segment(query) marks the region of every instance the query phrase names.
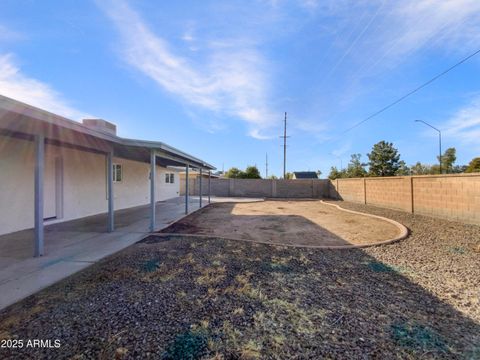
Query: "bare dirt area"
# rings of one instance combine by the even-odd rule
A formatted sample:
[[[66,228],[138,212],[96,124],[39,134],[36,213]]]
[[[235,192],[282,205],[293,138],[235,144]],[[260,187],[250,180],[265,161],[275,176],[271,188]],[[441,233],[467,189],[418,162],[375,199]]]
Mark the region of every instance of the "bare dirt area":
[[[340,246],[373,244],[394,238],[399,235],[400,231],[396,226],[383,220],[358,214],[349,213],[314,200],[296,201],[267,200],[263,202],[241,203],[221,203],[213,204],[183,219],[162,231],[164,233],[171,233],[194,234],[288,245],[311,246]]]

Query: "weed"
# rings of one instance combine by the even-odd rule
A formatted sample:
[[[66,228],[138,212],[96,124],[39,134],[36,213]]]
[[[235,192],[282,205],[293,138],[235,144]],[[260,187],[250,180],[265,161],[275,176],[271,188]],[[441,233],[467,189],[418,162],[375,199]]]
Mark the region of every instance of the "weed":
[[[196,282],[197,284],[202,285],[207,285],[219,283],[221,281],[225,278],[226,270],[226,266],[221,266],[223,267],[210,268],[206,268],[201,270],[202,275],[198,277],[197,276]]]
[[[242,307],[238,307],[234,309],[233,313],[234,315],[238,315],[240,316],[244,314],[244,309]]]
[[[166,360],[175,359],[197,359],[207,354],[208,348],[208,337],[206,333],[201,331],[189,331],[184,333],[177,335],[171,344],[167,348],[161,357]]]
[[[244,359],[256,359],[260,357],[260,352],[262,348],[260,344],[253,340],[250,340],[242,347],[241,352],[241,358]]]
[[[141,266],[141,270],[148,273],[148,272],[152,272],[156,271],[159,267],[160,266],[160,262],[157,258],[153,258],[144,262]]]
[[[395,270],[394,268],[390,266],[380,262],[374,261],[370,262],[367,265],[372,271],[377,272],[394,272]]]
[[[445,342],[441,337],[430,328],[420,324],[399,323],[391,324],[391,337],[401,346],[424,351],[444,351],[447,347]]]
[[[451,253],[456,254],[462,255],[466,253],[466,249],[465,248],[460,246],[461,247],[450,247],[449,250]]]

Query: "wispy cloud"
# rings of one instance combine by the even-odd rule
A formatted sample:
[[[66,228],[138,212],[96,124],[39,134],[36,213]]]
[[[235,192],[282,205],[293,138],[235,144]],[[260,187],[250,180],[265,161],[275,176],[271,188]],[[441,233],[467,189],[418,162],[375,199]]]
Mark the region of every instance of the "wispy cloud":
[[[0,54],[0,94],[52,112],[69,118],[79,120],[87,116],[85,113],[75,109],[69,105],[62,96],[49,85],[25,75],[16,64],[12,54]]]
[[[190,104],[211,111],[216,115],[225,115],[238,118],[248,123],[250,135],[257,138],[265,138],[264,131],[270,127],[274,119],[268,105],[268,65],[260,52],[250,43],[237,39],[230,39],[211,43],[206,61],[201,63],[197,60],[178,55],[171,44],[165,39],[154,33],[140,15],[124,1],[99,2],[100,6],[115,24],[121,35],[123,45],[120,53],[128,63],[152,79],[163,89]],[[191,40],[188,36],[185,40]]]
[[[24,38],[24,35],[21,33],[13,30],[9,28],[4,25],[0,24],[0,42],[15,41],[16,41],[20,40]]]
[[[345,0],[327,0],[312,8],[320,20],[326,21],[325,31],[333,35],[341,35],[332,40],[333,54],[339,54],[328,72],[346,76],[350,84],[359,79],[383,72],[411,59],[420,52],[433,49],[448,53],[467,53],[480,43],[480,0],[407,0],[394,2],[385,0],[369,1]],[[334,17],[336,21],[327,21]]]
[[[395,32],[390,32],[392,37],[396,34],[395,48],[391,52],[400,56],[424,46],[440,47],[461,45],[464,49],[480,40],[480,2],[476,0],[445,0],[441,1],[425,0],[411,0],[399,2],[393,9],[390,16],[386,20],[391,28],[396,28]]]
[[[480,151],[480,145],[479,141],[480,137],[480,95],[478,95],[467,105],[458,111],[446,122],[442,126],[444,136],[454,139],[460,142],[464,145],[474,147],[476,151]]]

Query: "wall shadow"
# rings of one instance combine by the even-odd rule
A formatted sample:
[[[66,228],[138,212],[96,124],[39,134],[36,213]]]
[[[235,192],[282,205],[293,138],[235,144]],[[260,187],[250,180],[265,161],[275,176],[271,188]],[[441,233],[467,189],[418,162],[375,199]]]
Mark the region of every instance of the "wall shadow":
[[[280,245],[315,246],[347,246],[371,243],[376,241],[381,242],[389,239],[387,237],[383,238],[383,234],[365,234],[364,237],[371,236],[368,240],[360,239],[358,232],[353,232],[358,240],[349,239],[333,232],[313,221],[301,215],[289,214],[277,214],[267,215],[260,212],[256,215],[233,214],[236,203],[216,203],[184,218],[164,229],[160,233],[194,234],[223,237],[233,239],[264,242]],[[362,228],[358,223],[354,224],[345,222],[345,226],[356,226]],[[270,201],[280,201],[278,198]],[[320,215],[323,210],[319,210]],[[295,201],[290,199],[287,201]]]

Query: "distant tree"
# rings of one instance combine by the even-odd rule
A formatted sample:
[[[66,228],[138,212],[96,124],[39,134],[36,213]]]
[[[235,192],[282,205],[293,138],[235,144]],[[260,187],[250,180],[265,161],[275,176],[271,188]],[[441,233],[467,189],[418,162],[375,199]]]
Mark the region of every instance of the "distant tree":
[[[445,150],[445,151],[442,155],[441,164],[442,162],[442,171],[446,173],[451,173],[452,171],[453,164],[455,163],[456,159],[456,149],[453,147]],[[437,158],[439,162],[440,160],[439,156],[438,155]]]
[[[254,179],[261,179],[261,176],[259,171],[257,167],[255,166],[248,166],[244,172],[243,173],[243,178]]]
[[[270,179],[277,179],[279,178],[275,175],[271,175],[267,178]]]
[[[406,176],[411,174],[411,169],[406,165],[405,161],[401,160],[399,162],[399,167],[395,174],[395,175],[402,176]]]
[[[367,154],[369,161],[369,171],[371,175],[378,176],[393,176],[397,171],[400,167],[399,160],[400,160],[400,156],[397,149],[393,147],[393,144],[385,141],[381,141],[374,145],[371,152]]]
[[[322,176],[322,171],[321,170],[317,170],[316,173],[318,178],[320,178],[321,174]]]
[[[244,174],[241,170],[235,167],[231,167],[225,174],[225,177],[228,178],[243,178]]]
[[[328,177],[330,180],[334,180],[338,178],[342,178],[346,177],[346,171],[344,170],[338,170],[337,167],[333,166],[331,169],[329,174]]]
[[[352,154],[351,157],[350,161],[345,172],[346,177],[352,178],[359,177],[363,177],[367,175],[367,171],[365,169],[366,164],[362,163],[361,160],[361,154],[357,153],[358,154]]]
[[[465,173],[468,167],[467,165],[454,165],[452,168],[452,173]]]
[[[288,171],[285,175],[285,179],[293,179],[293,173],[289,172]]]
[[[480,172],[480,157],[475,157],[477,158],[472,159],[467,167],[465,171],[467,173]]]
[[[410,170],[412,175],[424,175],[431,174],[432,170],[430,165],[419,163],[421,162],[417,162],[415,165],[411,166]]]

